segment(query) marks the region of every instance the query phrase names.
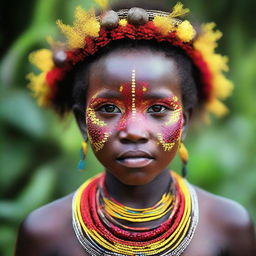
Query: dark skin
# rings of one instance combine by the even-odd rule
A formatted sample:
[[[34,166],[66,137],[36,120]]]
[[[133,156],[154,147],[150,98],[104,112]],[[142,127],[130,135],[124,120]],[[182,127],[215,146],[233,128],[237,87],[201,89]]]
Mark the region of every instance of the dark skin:
[[[167,166],[171,162],[177,151],[177,144],[169,151],[164,151],[157,141],[151,128],[172,112],[164,108],[161,118],[157,117],[158,121],[156,121],[155,112],[148,111],[149,107],[142,113],[151,124],[137,126],[136,122],[131,122],[121,130],[113,129],[109,138],[102,149],[94,153],[106,168],[106,182],[110,195],[122,203],[136,208],[149,207],[159,200],[161,196],[168,188],[171,181]],[[216,256],[220,255],[243,256],[251,256],[256,255],[253,225],[245,209],[235,202],[211,194],[195,187],[198,196],[200,216],[198,225],[194,236],[189,246],[182,255],[187,256]],[[87,107],[90,102],[91,97],[103,89],[118,91],[121,82],[129,82],[132,68],[137,70],[137,79],[148,82],[150,89],[148,93],[154,93],[154,90],[160,90],[169,95],[176,95],[181,102],[181,95],[178,72],[174,60],[166,57],[162,54],[147,50],[138,52],[134,51],[121,50],[112,52],[105,57],[98,60],[91,65],[89,72],[89,90],[87,96]],[[29,255],[46,256],[53,256],[88,255],[78,242],[72,227],[72,194],[33,211],[23,223],[18,236],[16,252],[17,256]],[[113,156],[124,151],[130,150],[134,148],[150,152],[154,159],[142,167],[129,167],[121,165]],[[108,124],[110,130],[121,117],[123,112],[116,112],[109,117],[106,108],[101,108],[96,114]],[[184,141],[192,111],[183,107],[182,124],[182,136]],[[74,111],[83,136],[87,138],[85,121],[78,107],[74,107]],[[152,63],[158,63],[159,70],[152,70]],[[142,163],[135,161],[135,165]],[[164,221],[166,216],[159,221]],[[153,105],[158,103],[158,99]],[[121,106],[116,106],[121,109]]]

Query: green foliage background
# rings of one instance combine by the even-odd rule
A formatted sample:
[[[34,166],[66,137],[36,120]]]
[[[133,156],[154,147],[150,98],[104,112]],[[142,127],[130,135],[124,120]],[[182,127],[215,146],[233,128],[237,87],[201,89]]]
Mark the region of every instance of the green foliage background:
[[[37,107],[26,86],[25,75],[32,69],[27,60],[27,56],[30,51],[47,46],[44,39],[49,35],[58,35],[55,23],[56,18],[62,18],[64,22],[71,22],[75,5],[79,4],[85,8],[92,6],[94,1],[84,0],[65,1],[61,0],[17,0],[11,8],[9,2],[2,3],[0,43],[1,47],[0,78],[0,225],[0,255],[11,255],[13,250],[18,226],[26,215],[32,210],[57,198],[65,195],[75,190],[83,180],[103,169],[95,159],[90,150],[87,162],[88,171],[84,173],[78,172],[76,168],[79,158],[79,151],[82,138],[71,116],[61,123],[59,119],[49,110],[42,110]],[[190,152],[190,169],[189,180],[195,184],[211,192],[236,200],[247,208],[256,222],[256,127],[255,123],[256,111],[256,28],[256,20],[252,10],[256,11],[256,2],[252,0],[223,0],[209,1],[203,0],[193,1],[183,0],[184,5],[191,9],[193,14],[200,22],[215,21],[224,35],[220,42],[219,52],[226,54],[230,57],[230,69],[229,75],[235,84],[234,96],[227,102],[231,111],[230,115],[221,120],[213,120],[210,126],[200,126],[190,132],[187,144]],[[179,162],[176,158],[173,169],[180,169]]]

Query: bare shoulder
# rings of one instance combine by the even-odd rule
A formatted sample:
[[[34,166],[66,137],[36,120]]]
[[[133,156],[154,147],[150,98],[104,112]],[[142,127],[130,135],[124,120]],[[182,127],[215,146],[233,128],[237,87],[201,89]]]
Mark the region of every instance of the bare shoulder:
[[[48,236],[52,233],[56,232],[63,228],[67,222],[70,223],[71,217],[72,195],[68,195],[68,196],[61,198],[37,209],[30,213],[24,221],[21,227],[27,232],[35,235],[39,234]]]
[[[236,202],[230,199],[215,195],[199,188],[196,188],[196,189],[201,207],[203,207],[208,213],[212,219],[220,221],[222,224],[228,227],[234,227],[234,226],[242,228],[252,224],[251,221],[250,217],[247,211],[243,206]]]
[[[57,244],[64,241],[66,235],[71,234],[72,228],[71,221],[72,223],[72,194],[67,196],[46,205],[35,210],[27,216],[21,225],[18,236],[16,248],[16,255],[18,256],[27,255],[25,256],[34,255],[56,255],[53,253],[46,253],[46,251],[53,251],[57,248]]]
[[[210,222],[209,224],[217,234],[222,240],[230,254],[231,255],[245,255],[247,256],[256,255],[255,246],[255,233],[253,223],[247,211],[243,206],[236,202],[232,200],[219,196],[210,193],[196,187],[199,201],[199,207],[204,224],[205,223]]]

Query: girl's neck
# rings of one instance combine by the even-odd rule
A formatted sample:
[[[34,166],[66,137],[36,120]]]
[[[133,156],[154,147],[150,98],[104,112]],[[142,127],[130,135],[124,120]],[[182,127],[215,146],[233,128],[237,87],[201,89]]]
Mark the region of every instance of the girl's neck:
[[[135,208],[145,208],[150,207],[156,203],[160,200],[163,194],[169,191],[172,180],[170,173],[168,169],[166,169],[153,180],[149,183],[144,185],[127,185],[122,183],[114,176],[108,171],[106,171],[105,184],[109,195],[119,202],[127,206]]]

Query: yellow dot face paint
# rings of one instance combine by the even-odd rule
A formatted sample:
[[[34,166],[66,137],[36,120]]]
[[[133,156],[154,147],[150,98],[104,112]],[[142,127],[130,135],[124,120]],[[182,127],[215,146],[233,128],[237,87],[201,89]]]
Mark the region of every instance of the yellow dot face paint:
[[[148,88],[144,87],[142,88],[143,92],[146,92],[148,90],[146,89]]]
[[[95,109],[93,109],[89,107],[88,106],[86,113],[87,111],[87,117],[88,121],[92,122],[91,123],[100,127],[102,127],[106,126],[106,123],[105,122],[100,120],[101,119],[98,119],[94,110]]]
[[[94,148],[96,152],[102,149],[108,138],[110,134],[109,133],[107,129],[107,124],[103,121],[98,118],[95,111],[93,107],[88,107],[86,111],[86,119],[88,134],[88,138],[91,144]],[[93,99],[94,101],[96,97],[93,97]]]
[[[178,100],[177,96],[173,96],[170,100],[170,104],[172,108],[172,110],[169,114],[167,120],[161,128],[161,132],[157,132],[157,138],[159,142],[159,144],[163,146],[164,151],[171,151],[175,144],[180,141],[182,130],[182,122],[183,118],[182,113],[182,107]]]
[[[88,138],[91,144],[91,146],[92,144],[96,152],[100,150],[104,147],[104,145],[106,142],[109,136],[109,133],[104,132],[106,133],[103,134],[103,138],[101,134],[101,139],[98,141],[99,140],[94,138],[96,137],[92,137],[90,133],[88,134]]]
[[[132,70],[132,82],[131,86],[132,102],[132,118],[135,118],[136,116],[136,71],[134,70]]]
[[[166,126],[170,126],[173,125],[179,121],[181,117],[181,112],[182,110],[180,105],[179,105],[177,96],[173,96],[172,98],[172,102],[173,110],[172,115],[170,115],[169,119],[165,124]]]

